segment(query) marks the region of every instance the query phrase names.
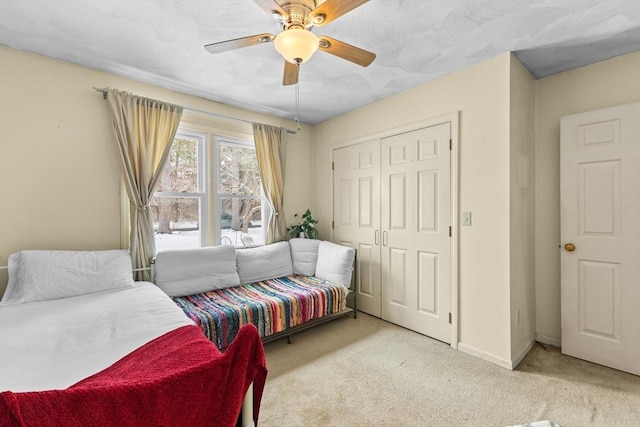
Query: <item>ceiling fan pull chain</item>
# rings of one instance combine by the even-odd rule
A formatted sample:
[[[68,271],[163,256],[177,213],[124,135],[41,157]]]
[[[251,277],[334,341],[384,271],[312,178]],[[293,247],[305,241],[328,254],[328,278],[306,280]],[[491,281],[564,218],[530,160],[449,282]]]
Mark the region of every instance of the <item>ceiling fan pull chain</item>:
[[[295,107],[296,111],[295,118],[295,122],[297,126],[297,130],[300,131],[301,127],[300,128],[299,115],[299,80],[295,85]]]

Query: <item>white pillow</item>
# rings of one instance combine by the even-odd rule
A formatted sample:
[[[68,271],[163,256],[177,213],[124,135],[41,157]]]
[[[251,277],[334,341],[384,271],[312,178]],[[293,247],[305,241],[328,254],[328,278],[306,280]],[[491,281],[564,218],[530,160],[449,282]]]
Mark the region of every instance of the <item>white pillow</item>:
[[[351,283],[352,270],[355,253],[355,249],[349,247],[336,244],[326,241],[321,241],[319,245],[317,262],[315,276],[320,279],[335,282],[343,285],[349,287]]]
[[[18,252],[11,255],[8,260],[9,274],[9,281],[0,305],[7,305],[38,301],[57,299],[116,289],[130,288],[134,286],[130,253],[126,250],[80,251],[26,250]]]
[[[293,274],[293,270],[290,251],[288,242],[285,241],[255,248],[237,249],[237,256],[238,272],[241,283],[249,283],[281,277],[289,276]]]
[[[293,269],[293,273],[308,276],[313,276],[315,273],[320,241],[315,239],[293,238],[289,240]]]
[[[171,297],[192,295],[240,285],[240,280],[237,272],[236,261],[236,251],[233,246],[226,245],[222,246],[193,249],[162,251],[157,254],[155,264],[155,284]]]

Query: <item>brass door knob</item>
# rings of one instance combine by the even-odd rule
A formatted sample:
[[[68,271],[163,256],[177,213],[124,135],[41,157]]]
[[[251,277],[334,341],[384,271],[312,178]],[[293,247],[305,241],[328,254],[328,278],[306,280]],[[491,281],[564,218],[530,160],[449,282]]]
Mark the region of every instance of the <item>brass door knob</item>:
[[[568,243],[564,245],[565,250],[569,251],[570,252],[574,251],[576,248],[576,246],[572,243]]]

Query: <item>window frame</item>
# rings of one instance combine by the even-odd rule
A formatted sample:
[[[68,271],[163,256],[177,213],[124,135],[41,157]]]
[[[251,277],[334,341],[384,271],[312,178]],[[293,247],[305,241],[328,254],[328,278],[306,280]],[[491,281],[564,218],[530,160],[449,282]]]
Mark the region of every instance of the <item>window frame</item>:
[[[209,186],[207,178],[208,174],[208,169],[207,160],[209,135],[205,132],[188,129],[180,125],[174,137],[174,140],[180,138],[197,140],[197,154],[198,158],[197,165],[197,185],[196,192],[155,191],[152,197],[173,198],[194,198],[199,200],[199,248],[208,245],[209,227],[209,198],[207,194]]]
[[[268,199],[265,197],[263,189],[261,184],[259,195],[236,194],[220,193],[220,186],[221,181],[220,172],[220,149],[222,144],[252,149],[255,153],[255,141],[242,138],[221,134],[214,135],[213,148],[214,153],[212,166],[215,170],[213,188],[211,192],[213,196],[214,204],[214,212],[215,216],[212,222],[214,243],[219,245],[223,244],[222,240],[221,214],[222,210],[222,199],[226,198],[247,199],[256,199],[261,200],[261,216],[263,224],[262,229],[262,240],[266,242],[267,226],[268,219],[271,211]],[[244,248],[249,246],[240,246]]]
[[[191,115],[181,121],[174,138],[185,137],[198,140],[198,191],[194,193],[155,191],[152,197],[175,197],[182,198],[195,197],[199,199],[200,209],[199,221],[200,219],[199,247],[221,245],[221,222],[222,198],[232,196],[219,193],[220,172],[219,167],[219,146],[218,141],[237,144],[255,150],[255,142],[252,134],[241,128],[235,129],[219,127],[218,123],[203,118]],[[123,180],[121,180],[121,200],[120,211],[121,225],[120,230],[121,248],[129,248],[130,222],[130,215],[129,202]],[[235,195],[239,197],[261,199],[262,239],[266,243],[266,236],[271,208],[261,186],[259,195]],[[260,242],[255,246],[261,246],[265,243]],[[249,246],[236,246],[240,248]]]

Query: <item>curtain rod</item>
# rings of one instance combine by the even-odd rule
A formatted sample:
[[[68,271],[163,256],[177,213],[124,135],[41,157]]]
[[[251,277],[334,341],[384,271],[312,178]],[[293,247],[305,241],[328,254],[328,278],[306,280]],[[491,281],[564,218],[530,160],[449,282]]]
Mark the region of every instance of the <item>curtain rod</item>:
[[[220,114],[183,106],[182,109],[190,111],[200,113],[217,117],[246,123],[253,124],[253,122],[249,120]],[[108,88],[101,88],[93,86],[92,88],[97,91],[102,93],[105,100],[108,93]],[[285,128],[287,133],[292,134],[297,134],[296,130]]]

